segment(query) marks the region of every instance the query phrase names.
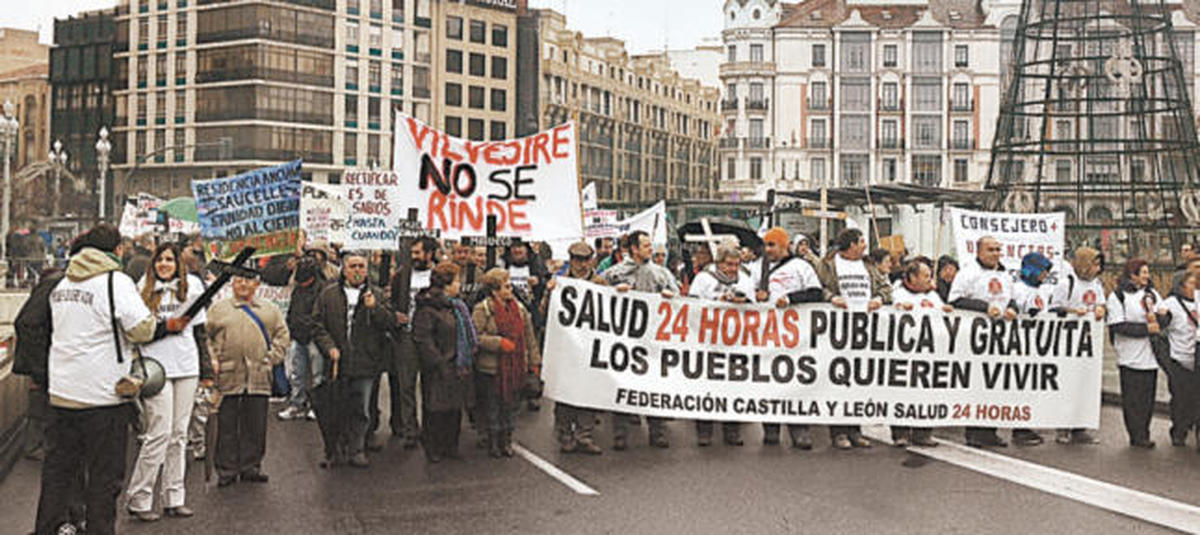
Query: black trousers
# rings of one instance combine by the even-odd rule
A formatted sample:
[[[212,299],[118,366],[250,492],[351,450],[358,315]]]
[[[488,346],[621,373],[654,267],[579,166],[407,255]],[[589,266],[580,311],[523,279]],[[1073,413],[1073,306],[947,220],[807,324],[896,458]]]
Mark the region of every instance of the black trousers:
[[[1171,435],[1173,440],[1184,440],[1188,433],[1200,426],[1200,372],[1190,371],[1172,359],[1168,359],[1164,364],[1164,370],[1167,374],[1169,390],[1171,395],[1170,404],[1170,414],[1172,422]]]
[[[392,435],[414,440],[421,434],[416,415],[417,381],[419,370],[419,365],[410,333],[401,333],[396,349],[385,370],[388,376],[390,405],[390,425]],[[377,430],[379,423],[377,404],[378,385],[372,396],[372,421],[371,429]]]
[[[220,477],[229,477],[241,474],[259,472],[266,450],[266,431],[269,396],[241,394],[224,396],[219,407],[217,448],[214,459],[214,465]]]
[[[762,426],[764,435],[764,439],[771,438],[778,440],[781,428],[781,424],[773,423],[763,423]],[[797,442],[801,432],[806,431],[811,427],[807,424],[787,424],[788,431],[793,443]]]
[[[427,451],[441,455],[457,455],[461,424],[461,410],[456,409],[449,411],[423,411],[423,418],[424,427],[423,432],[423,446]]]
[[[1157,383],[1157,370],[1139,370],[1119,365],[1119,371],[1124,421],[1127,432],[1131,442],[1138,441],[1148,441],[1150,437],[1149,428],[1154,409]]]
[[[85,505],[88,533],[106,535],[115,533],[116,504],[124,481],[126,458],[126,446],[129,425],[132,420],[132,409],[127,403],[115,406],[84,409],[53,408],[53,417],[46,430],[46,453],[42,473],[36,524],[36,534],[54,534],[63,523],[70,521],[70,508],[78,501],[80,480],[84,480],[82,501]]]
[[[742,425],[742,422],[730,421],[725,421],[720,423],[722,424],[722,432],[724,437],[735,438],[740,437]],[[713,434],[715,423],[714,421],[700,420],[696,420],[695,425],[698,438],[699,437],[711,438]]]

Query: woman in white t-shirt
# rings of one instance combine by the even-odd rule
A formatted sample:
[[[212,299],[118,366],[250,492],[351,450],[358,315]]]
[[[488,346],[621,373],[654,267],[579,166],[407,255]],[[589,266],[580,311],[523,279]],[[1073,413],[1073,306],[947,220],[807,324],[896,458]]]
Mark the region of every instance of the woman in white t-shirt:
[[[141,447],[129,485],[129,513],[140,520],[150,522],[161,518],[152,509],[155,483],[161,467],[164,514],[173,517],[190,517],[195,513],[185,505],[185,479],[187,431],[199,381],[212,386],[213,371],[207,348],[204,330],[205,314],[202,309],[185,328],[183,336],[170,337],[141,346],[141,354],[163,364],[167,379],[160,393],[143,400],[143,433],[140,438]],[[142,299],[160,320],[180,316],[203,292],[203,283],[196,277],[188,274],[179,257],[179,249],[172,243],[164,243],[157,247],[139,286]]]
[[[1200,278],[1197,274],[1183,271],[1175,274],[1171,291],[1164,304],[1166,315],[1163,324],[1170,346],[1170,359],[1164,359],[1163,366],[1168,377],[1171,396],[1170,409],[1172,424],[1170,435],[1173,446],[1185,446],[1188,434],[1195,430],[1200,447],[1200,392],[1200,374],[1196,373],[1200,351],[1200,304],[1194,299]]]
[[[1107,319],[1119,370],[1124,420],[1131,446],[1149,449],[1156,445],[1150,438],[1149,427],[1154,407],[1158,366],[1149,337],[1161,332],[1157,311],[1161,307],[1162,297],[1153,289],[1148,264],[1143,259],[1135,258],[1129,260],[1125,265],[1116,290],[1109,297],[1107,303]]]
[[[933,278],[932,261],[924,257],[919,257],[908,262],[902,270],[902,276],[892,293],[893,305],[902,310],[929,310],[947,312],[954,310],[951,306],[944,304],[937,291]],[[897,447],[906,447],[910,443],[917,446],[934,447],[938,445],[932,438],[932,428],[922,427],[892,426],[891,430],[893,443]]]

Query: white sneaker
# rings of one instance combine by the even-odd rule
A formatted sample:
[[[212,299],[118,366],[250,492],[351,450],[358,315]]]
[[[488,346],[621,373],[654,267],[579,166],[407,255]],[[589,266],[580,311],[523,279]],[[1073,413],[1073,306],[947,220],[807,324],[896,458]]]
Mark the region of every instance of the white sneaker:
[[[1064,445],[1072,443],[1072,430],[1058,430],[1056,433],[1056,443]]]
[[[306,415],[304,411],[295,407],[289,406],[277,414],[278,419],[284,421],[289,421],[304,418]]]
[[[305,417],[310,421],[316,421],[317,417],[314,410],[309,409],[305,415]]]

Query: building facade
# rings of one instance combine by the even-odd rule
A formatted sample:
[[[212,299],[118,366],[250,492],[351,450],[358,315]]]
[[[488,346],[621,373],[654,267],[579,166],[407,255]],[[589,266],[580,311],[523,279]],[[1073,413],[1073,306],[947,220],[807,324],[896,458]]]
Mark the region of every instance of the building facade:
[[[498,46],[515,28],[516,3],[508,0],[309,0],[231,2],[222,0],[122,0],[116,11],[115,78],[114,201],[143,190],[163,196],[190,195],[190,180],[219,177],[302,157],[305,179],[337,183],[344,168],[391,166],[393,111],[409,115],[439,127],[483,140],[474,129],[482,120],[486,136],[511,134],[515,45]],[[461,105],[447,105],[443,91],[448,82],[462,87]],[[478,76],[476,56],[483,56],[486,76]],[[462,72],[445,73],[457,58]],[[477,107],[480,90],[489,104]]]
[[[536,104],[523,102],[519,116],[523,124],[543,129],[574,119],[579,123],[581,183],[595,182],[600,202],[646,204],[657,200],[708,199],[716,194],[716,131],[720,122],[717,107],[719,90],[683,77],[671,68],[669,58],[661,54],[631,57],[620,40],[609,38],[589,38],[567,28],[565,16],[552,10],[535,10],[530,15],[537,24],[537,60],[522,61],[521,77],[530,76],[537,81],[533,93],[522,86],[522,99],[536,97]]]
[[[44,160],[50,147],[50,98],[48,78],[48,46],[37,43],[38,32],[6,28],[0,28],[0,104],[7,100],[14,104],[15,118],[21,123],[12,163],[12,171],[16,172],[31,163]]]

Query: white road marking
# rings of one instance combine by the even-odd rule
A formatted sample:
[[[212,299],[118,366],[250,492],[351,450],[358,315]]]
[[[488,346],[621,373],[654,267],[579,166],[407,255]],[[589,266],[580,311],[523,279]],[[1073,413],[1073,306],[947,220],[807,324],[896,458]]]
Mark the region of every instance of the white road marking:
[[[518,443],[514,443],[513,448],[519,455],[529,462],[566,486],[578,494],[589,496],[598,496],[599,492],[530,451]]]
[[[1140,520],[1189,533],[1200,533],[1200,507],[1079,475],[986,450],[970,447],[954,442],[935,438],[940,447],[907,447],[908,451],[991,476]],[[889,430],[885,427],[864,427],[864,435],[886,444],[891,443]]]

